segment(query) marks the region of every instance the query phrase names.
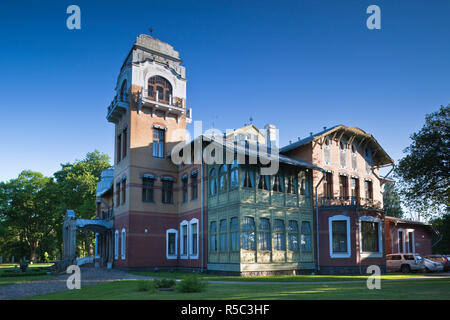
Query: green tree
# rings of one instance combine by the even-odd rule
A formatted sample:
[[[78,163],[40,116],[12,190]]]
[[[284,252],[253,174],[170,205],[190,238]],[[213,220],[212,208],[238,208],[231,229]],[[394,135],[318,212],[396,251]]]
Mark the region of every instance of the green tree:
[[[403,211],[401,205],[401,201],[400,196],[395,186],[395,183],[391,182],[388,182],[384,184],[383,196],[383,201],[386,215],[394,217],[401,218],[403,217]]]
[[[17,251],[17,247],[23,244],[28,248],[29,258],[31,261],[35,261],[37,248],[44,239],[48,238],[53,229],[56,222],[57,198],[56,189],[56,184],[52,178],[44,177],[41,173],[30,171],[23,171],[18,177],[7,182],[0,183],[0,208],[3,233],[6,233],[7,243]]]
[[[426,115],[425,124],[419,131],[411,136],[412,144],[403,151],[408,154],[400,160],[396,170],[396,174],[399,179],[401,184],[402,194],[405,198],[405,204],[411,209],[422,213],[422,216],[441,215],[449,210],[450,182],[450,104],[445,107],[443,106],[436,112]]]
[[[97,184],[100,180],[102,171],[106,169],[110,168],[110,157],[96,150],[94,152],[88,153],[83,160],[77,160],[73,163],[61,164],[61,169],[54,174],[59,190],[60,215],[58,220],[57,233],[58,240],[62,245],[62,223],[64,214],[67,209],[74,210],[78,218],[91,219],[95,217],[96,213],[96,192]],[[84,239],[78,239],[78,243],[83,242],[83,249],[87,253],[91,253],[91,245],[94,235],[88,232],[84,232]]]
[[[435,219],[431,222],[433,226],[438,232],[439,234],[436,241],[440,241],[433,247],[433,253],[449,254],[450,250],[450,214],[446,213],[442,217]]]

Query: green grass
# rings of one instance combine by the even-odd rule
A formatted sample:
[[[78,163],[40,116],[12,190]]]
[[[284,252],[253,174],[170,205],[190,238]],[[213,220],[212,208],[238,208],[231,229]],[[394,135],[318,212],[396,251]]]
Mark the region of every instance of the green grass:
[[[450,279],[428,279],[426,280],[409,280],[398,282],[381,282],[381,290],[368,290],[365,283],[323,284],[232,284],[209,284],[204,292],[196,293],[161,292],[154,293],[137,291],[137,280],[125,280],[93,286],[86,286],[78,290],[67,291],[32,297],[29,299],[46,300],[110,300],[127,300],[160,299],[169,300],[174,299],[178,300],[207,299],[301,299],[311,300],[324,299],[344,299],[348,300],[371,299],[424,299],[429,300],[450,299]]]
[[[302,275],[270,276],[254,276],[250,277],[234,276],[225,276],[209,274],[199,274],[199,278],[202,280],[215,281],[227,281],[250,282],[318,282],[341,281],[345,281],[366,280],[369,275]],[[183,279],[187,276],[191,275],[193,273],[179,272],[131,272],[132,274],[160,278],[179,279]],[[421,276],[425,274],[412,274],[390,273],[381,275],[381,279],[397,279]]]
[[[19,268],[19,264],[0,264],[0,286],[21,283],[29,281],[43,280],[48,279],[53,277],[53,275],[41,275],[31,276],[5,277],[1,277],[1,274],[6,270],[11,270],[15,268],[16,265],[18,269]],[[38,264],[29,265],[29,268],[33,269],[34,268],[38,268],[49,267],[53,265],[53,263],[36,263]]]

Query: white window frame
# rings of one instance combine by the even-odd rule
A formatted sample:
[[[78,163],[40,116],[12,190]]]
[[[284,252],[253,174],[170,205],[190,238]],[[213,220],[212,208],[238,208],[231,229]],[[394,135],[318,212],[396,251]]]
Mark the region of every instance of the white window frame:
[[[408,253],[415,253],[415,230],[413,229],[406,229],[406,237],[408,240],[408,247],[407,249]],[[412,233],[412,241],[413,239],[412,246],[413,252],[410,252],[409,249],[409,233]]]
[[[121,233],[121,259],[124,260],[125,260],[126,256],[126,232],[125,228],[122,228]]]
[[[180,259],[188,259],[189,255],[189,247],[190,249],[189,242],[189,224],[187,220],[183,220],[180,224]],[[186,232],[187,230],[187,241],[186,252],[183,252],[184,243],[184,239],[183,226],[187,225]]]
[[[197,218],[194,218],[189,221],[189,237],[188,241],[189,245],[188,252],[190,253],[189,258],[192,259],[198,259],[199,255],[199,232],[200,234],[199,226],[199,222]],[[197,234],[196,239],[197,237],[197,252],[194,256],[193,252],[192,235],[192,226],[193,224],[197,224]]]
[[[382,228],[381,219],[377,218],[378,217],[366,216],[362,216],[360,217],[359,218],[359,238],[360,256],[364,258],[378,258],[383,257],[383,247]],[[378,241],[379,251],[377,252],[363,252],[362,245],[362,236],[361,223],[362,221],[379,223],[378,224]]]
[[[117,230],[115,230],[114,247],[114,254],[115,260],[118,260],[119,256],[119,231]]]
[[[406,242],[405,241],[405,230],[403,228],[399,228],[397,231],[397,252],[401,254],[402,253],[406,253],[405,246]],[[400,251],[400,233],[401,231],[403,235],[403,240],[402,238],[403,244],[403,252]]]
[[[347,258],[351,257],[351,247],[350,226],[350,217],[342,215],[336,215],[328,218],[329,226],[329,253],[331,258]],[[334,253],[333,250],[333,241],[332,222],[335,221],[346,221],[347,241],[347,252],[345,253]]]
[[[170,229],[166,230],[166,258],[169,260],[177,259],[178,253],[178,231],[175,229]],[[169,255],[169,234],[175,234],[175,255]]]

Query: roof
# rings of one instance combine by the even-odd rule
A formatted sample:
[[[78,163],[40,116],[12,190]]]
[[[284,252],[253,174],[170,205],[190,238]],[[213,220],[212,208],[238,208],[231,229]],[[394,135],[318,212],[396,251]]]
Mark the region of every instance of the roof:
[[[406,219],[389,216],[385,216],[385,219],[388,220],[395,222],[397,225],[397,223],[404,224],[410,224],[427,226],[431,226],[431,224],[424,222],[413,220]]]
[[[100,197],[112,188],[113,184],[114,176],[114,170],[115,169],[111,168],[109,169],[103,170],[101,174],[101,179],[99,183],[98,181],[96,192],[96,197]]]
[[[219,140],[204,136],[204,141],[217,143],[224,146],[228,150],[256,158],[262,158],[266,160],[273,160],[277,157],[266,154],[257,152],[258,146],[264,150],[267,150],[265,145],[260,144],[258,145],[253,145],[251,148],[252,143],[249,143],[247,147],[238,143],[230,142],[225,139],[223,143]],[[294,158],[281,154],[279,154],[278,157],[279,162],[291,165],[296,166],[302,167],[314,170],[318,170],[323,171],[323,169],[307,161]]]
[[[340,137],[344,135],[351,136],[357,138],[357,137],[362,141],[367,140],[371,147],[375,153],[376,165],[381,166],[391,164],[395,163],[394,162],[391,157],[387,154],[378,142],[372,135],[359,128],[355,127],[348,126],[342,125],[336,125],[332,127],[311,135],[308,137],[288,145],[280,149],[280,152],[285,153],[309,143],[315,140],[319,140],[322,136],[327,136],[333,133],[337,134],[342,133]]]

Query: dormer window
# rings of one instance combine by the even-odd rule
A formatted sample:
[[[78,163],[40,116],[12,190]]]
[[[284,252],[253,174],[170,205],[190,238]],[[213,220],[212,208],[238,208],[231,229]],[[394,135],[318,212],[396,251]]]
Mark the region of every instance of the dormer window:
[[[172,86],[169,81],[164,78],[160,76],[152,76],[148,81],[148,88],[147,92],[149,98],[156,101],[160,101],[167,104],[171,104],[172,94]]]

